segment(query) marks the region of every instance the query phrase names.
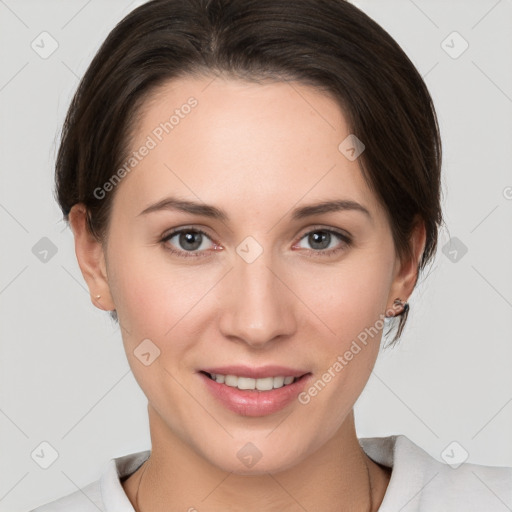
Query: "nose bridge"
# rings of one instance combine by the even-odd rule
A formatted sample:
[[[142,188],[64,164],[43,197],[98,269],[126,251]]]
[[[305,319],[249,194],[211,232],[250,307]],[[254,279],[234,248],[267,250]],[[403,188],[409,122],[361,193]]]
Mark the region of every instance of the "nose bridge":
[[[290,334],[294,327],[294,308],[291,302],[291,295],[280,279],[286,280],[279,276],[282,270],[278,270],[272,260],[271,251],[263,251],[262,246],[259,250],[252,240],[245,240],[238,246],[234,261],[234,268],[230,275],[228,298],[224,303],[224,307],[222,311],[221,328],[225,336],[238,338],[253,346],[261,346],[271,341],[277,336]]]

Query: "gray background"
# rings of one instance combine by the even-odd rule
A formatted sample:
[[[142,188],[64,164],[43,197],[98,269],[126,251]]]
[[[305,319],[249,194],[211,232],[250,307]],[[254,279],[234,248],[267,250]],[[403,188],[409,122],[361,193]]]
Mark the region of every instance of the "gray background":
[[[71,492],[98,478],[110,458],[150,447],[145,397],[131,374],[123,349],[119,329],[106,314],[93,306],[76,260],[71,230],[66,227],[52,195],[54,158],[61,124],[75,88],[98,47],[118,20],[143,1],[0,0],[0,30],[2,65],[0,69],[1,164],[0,217],[3,244],[0,254],[1,351],[0,356],[0,511],[23,511]],[[512,466],[512,278],[512,171],[512,1],[359,0],[355,3],[385,28],[398,41],[424,77],[437,106],[444,146],[443,204],[449,232],[442,231],[437,258],[431,272],[411,298],[411,318],[398,347],[382,352],[367,386],[355,407],[359,437],[405,434],[440,461],[452,441],[458,454],[468,451],[467,462]],[[30,455],[45,441],[55,448],[59,457],[45,470]],[[39,52],[51,49],[51,38],[39,35],[46,30],[59,45],[53,54],[44,59],[30,46],[39,44]],[[42,262],[41,248],[50,246],[46,236],[54,247]],[[459,56],[465,40],[470,46]],[[485,487],[475,477],[475,486]]]

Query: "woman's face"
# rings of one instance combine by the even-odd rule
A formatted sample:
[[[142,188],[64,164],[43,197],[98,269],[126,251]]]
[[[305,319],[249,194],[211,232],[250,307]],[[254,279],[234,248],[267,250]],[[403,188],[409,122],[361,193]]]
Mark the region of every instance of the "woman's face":
[[[134,375],[146,396],[160,435],[180,439],[204,459],[227,471],[255,474],[292,467],[323,445],[338,431],[365,386],[378,354],[384,316],[396,297],[407,298],[386,215],[363,179],[357,161],[342,143],[350,133],[338,105],[326,95],[306,86],[281,82],[265,85],[209,77],[180,79],[166,85],[147,105],[131,145],[138,163],[124,176],[116,189],[105,256],[110,294],[118,315],[127,357]],[[280,383],[275,377],[304,376],[293,385],[270,391],[241,391],[210,379],[201,371],[216,369],[221,373],[250,376],[267,377],[253,383],[263,387]],[[167,198],[195,205],[186,211],[176,207],[145,210]],[[359,207],[309,209],[313,204],[348,201]],[[234,380],[235,385],[252,386],[251,379]],[[247,460],[259,459],[253,467]]]

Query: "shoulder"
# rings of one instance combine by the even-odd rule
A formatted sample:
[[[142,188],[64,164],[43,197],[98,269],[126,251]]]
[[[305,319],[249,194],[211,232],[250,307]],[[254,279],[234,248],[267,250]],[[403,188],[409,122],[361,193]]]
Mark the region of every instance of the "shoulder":
[[[146,450],[111,459],[104,468],[100,478],[82,488],[49,503],[39,506],[29,512],[83,512],[133,512],[133,508],[123,488],[121,480],[127,477],[137,470],[150,455],[150,450]]]
[[[464,462],[465,454],[463,447],[456,442],[440,455],[447,463],[436,459],[404,435],[396,435],[385,437],[363,438],[358,440],[368,456],[377,462],[392,468],[391,478],[379,512],[390,512],[400,510],[404,512],[438,510],[446,512],[465,510],[465,512],[482,511],[491,512],[505,510],[512,505],[512,467],[504,466],[489,466]]]

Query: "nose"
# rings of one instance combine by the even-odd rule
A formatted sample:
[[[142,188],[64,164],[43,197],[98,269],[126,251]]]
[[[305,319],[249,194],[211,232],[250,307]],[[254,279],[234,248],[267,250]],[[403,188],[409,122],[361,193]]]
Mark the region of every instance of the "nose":
[[[287,287],[283,267],[272,266],[270,259],[264,251],[255,261],[248,263],[242,258],[236,255],[233,269],[224,281],[220,322],[220,330],[225,337],[244,342],[254,348],[262,348],[274,340],[283,338],[290,335],[295,331],[297,324],[296,318],[297,300],[292,291]]]

